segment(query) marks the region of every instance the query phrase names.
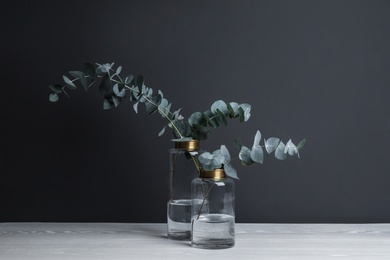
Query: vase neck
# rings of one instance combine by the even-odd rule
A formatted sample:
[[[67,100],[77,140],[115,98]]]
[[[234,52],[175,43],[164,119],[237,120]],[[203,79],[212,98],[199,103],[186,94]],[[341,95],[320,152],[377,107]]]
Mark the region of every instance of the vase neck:
[[[187,150],[185,151],[195,151],[199,149],[199,140],[192,139],[194,140],[179,142],[175,142],[175,148]]]
[[[199,177],[205,179],[213,179],[215,180],[224,179],[226,178],[226,174],[224,170],[222,169],[214,169],[209,171],[201,170],[200,173]]]

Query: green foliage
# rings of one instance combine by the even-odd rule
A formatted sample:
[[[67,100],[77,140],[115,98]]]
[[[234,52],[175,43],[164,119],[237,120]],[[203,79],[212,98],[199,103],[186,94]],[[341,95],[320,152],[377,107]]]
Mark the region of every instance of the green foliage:
[[[221,168],[223,168],[229,177],[238,179],[236,170],[232,166],[230,154],[226,146],[222,145],[219,149],[214,151],[213,153],[205,152],[199,155],[199,161],[203,170],[211,170]],[[239,152],[238,156],[242,165],[247,166],[256,163],[262,164],[264,157],[263,147],[260,144],[262,137],[260,131],[257,131],[254,138],[252,149],[242,145],[241,140],[236,139],[234,143]],[[299,157],[299,151],[304,145],[306,141],[305,139],[299,142],[298,146],[295,146],[291,139],[287,142],[286,146],[279,138],[271,137],[268,139],[264,139],[264,146],[267,153],[270,154],[275,151],[275,158],[282,160],[286,159],[288,155],[292,156],[297,154]]]
[[[82,70],[69,71],[69,76],[63,76],[63,84],[54,84],[49,86],[52,92],[49,96],[50,102],[57,102],[59,99],[59,94],[63,93],[67,95],[64,89],[77,90],[77,84],[81,85],[86,92],[93,85],[99,85],[99,91],[103,97],[103,109],[107,110],[119,106],[124,99],[133,102],[132,107],[137,114],[139,109],[139,104],[144,104],[145,111],[146,115],[150,115],[156,112],[160,113],[162,117],[166,118],[168,122],[159,133],[159,136],[163,135],[167,126],[173,129],[174,136],[178,138],[188,137],[192,137],[192,129],[188,123],[182,119],[185,119],[180,113],[180,109],[171,113],[171,103],[163,97],[163,93],[159,90],[155,93],[152,88],[146,87],[144,78],[141,74],[135,78],[132,74],[125,77],[120,76],[122,69],[121,65],[115,68],[113,63],[97,64],[85,63]]]
[[[196,139],[202,140],[207,139],[207,134],[211,132],[208,128],[216,128],[222,125],[227,127],[228,123],[228,118],[239,118],[241,122],[245,122],[249,120],[251,107],[250,105],[245,103],[239,105],[238,103],[234,102],[227,103],[221,100],[217,100],[211,105],[210,109],[203,112],[196,112],[191,115],[188,120],[189,125],[192,127],[192,137]],[[242,116],[242,121],[241,118],[241,114]]]
[[[181,114],[181,108],[175,111],[171,111],[172,104],[165,98],[161,90],[154,91],[153,89],[146,86],[144,77],[140,75],[136,77],[130,74],[125,77],[121,77],[122,67],[120,66],[114,68],[114,63],[97,64],[85,63],[82,70],[75,70],[67,72],[70,75],[62,75],[63,83],[50,85],[51,94],[49,96],[50,102],[57,102],[62,94],[69,97],[66,91],[67,89],[74,90],[80,85],[86,91],[94,85],[98,85],[101,94],[103,98],[103,109],[108,110],[119,106],[123,100],[127,100],[133,103],[132,107],[136,114],[139,112],[139,105],[144,103],[144,110],[147,116],[157,112],[168,121],[165,126],[159,131],[158,136],[162,136],[166,131],[167,127],[172,129],[175,142],[184,141],[188,141],[193,139],[202,140],[206,140],[212,128],[228,125],[228,119],[238,119],[241,123],[249,120],[251,116],[251,105],[246,103],[239,104],[235,102],[226,102],[222,100],[217,100],[211,105],[210,109],[203,112],[195,112],[189,116],[186,121]],[[232,159],[226,146],[222,145],[219,149],[211,153],[207,152],[200,154],[198,158],[201,166],[204,170],[210,170],[223,168],[229,177],[238,179],[237,174],[231,163]],[[238,157],[243,165],[250,165],[256,163],[262,164],[264,159],[264,153],[263,148],[260,144],[262,138],[261,134],[258,130],[255,135],[253,144],[251,149],[243,145],[239,139],[235,140],[234,145],[239,150]],[[304,145],[306,141],[305,139],[301,141],[296,146],[290,139],[285,145],[279,138],[273,137],[264,140],[264,145],[265,151],[269,154],[274,153],[276,158],[280,160],[286,159],[288,155],[292,156],[296,154],[299,158],[299,151]]]
[[[125,77],[120,76],[122,69],[121,65],[115,68],[113,63],[95,64],[89,63],[85,63],[82,70],[77,70],[69,71],[69,76],[63,76],[63,85],[57,84],[48,86],[52,92],[49,97],[50,102],[58,102],[61,93],[67,94],[64,89],[76,90],[80,84],[86,92],[92,85],[98,85],[99,91],[103,97],[103,109],[108,110],[119,106],[123,100],[128,100],[133,103],[132,107],[136,114],[139,112],[139,105],[144,103],[144,110],[147,116],[157,112],[163,117],[167,119],[167,123],[158,134],[160,136],[165,133],[167,127],[172,128],[174,138],[182,138],[189,137],[200,140],[206,140],[211,131],[210,128],[215,128],[228,125],[228,118],[239,118],[240,122],[244,122],[249,119],[251,106],[248,104],[239,104],[235,102],[227,103],[221,100],[216,101],[211,105],[210,109],[204,112],[195,112],[186,121],[181,114],[181,108],[175,111],[171,111],[172,104],[164,97],[161,90],[155,91],[145,85],[145,78],[141,75],[135,77],[131,74]]]

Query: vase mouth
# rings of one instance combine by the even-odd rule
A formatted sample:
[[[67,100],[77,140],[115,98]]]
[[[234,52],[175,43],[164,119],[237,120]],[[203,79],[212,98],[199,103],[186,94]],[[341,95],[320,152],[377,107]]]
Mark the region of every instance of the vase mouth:
[[[199,177],[201,178],[208,179],[216,179],[214,180],[224,179],[226,178],[226,174],[224,170],[225,169],[216,169],[207,171],[202,169],[201,168]]]
[[[179,142],[175,142],[175,148],[183,149],[187,151],[194,151],[199,149],[199,140],[193,139],[192,140]]]

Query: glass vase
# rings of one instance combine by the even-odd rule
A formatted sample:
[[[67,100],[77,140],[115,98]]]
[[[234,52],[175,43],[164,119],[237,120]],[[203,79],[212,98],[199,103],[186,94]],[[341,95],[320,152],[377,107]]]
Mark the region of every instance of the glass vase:
[[[192,205],[191,210],[192,226],[191,245],[196,248],[213,249],[220,249],[233,247],[235,244],[235,185],[232,179],[227,178],[223,168],[210,171],[200,171],[200,176],[192,181],[191,188],[191,193]]]
[[[182,240],[190,240],[191,234],[191,182],[194,178],[199,176],[199,173],[197,160],[197,156],[199,152],[199,140],[189,140],[191,141],[177,142],[175,144],[175,148],[169,149],[169,199],[167,205],[167,236],[169,239]]]

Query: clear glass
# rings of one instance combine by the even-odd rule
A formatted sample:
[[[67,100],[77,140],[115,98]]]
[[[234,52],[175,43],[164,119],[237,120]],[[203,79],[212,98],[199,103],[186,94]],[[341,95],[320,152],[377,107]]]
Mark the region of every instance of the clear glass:
[[[197,168],[197,157],[199,150],[195,150],[189,151],[185,148],[174,148],[169,150],[169,199],[167,205],[167,236],[169,239],[182,240],[190,240],[191,234],[191,182],[194,178],[199,176]]]
[[[194,247],[208,249],[220,249],[233,247],[235,243],[235,186],[233,180],[227,178],[221,179],[213,179],[197,178],[192,181],[191,190],[191,197],[193,202],[191,210],[192,228],[191,245]]]

